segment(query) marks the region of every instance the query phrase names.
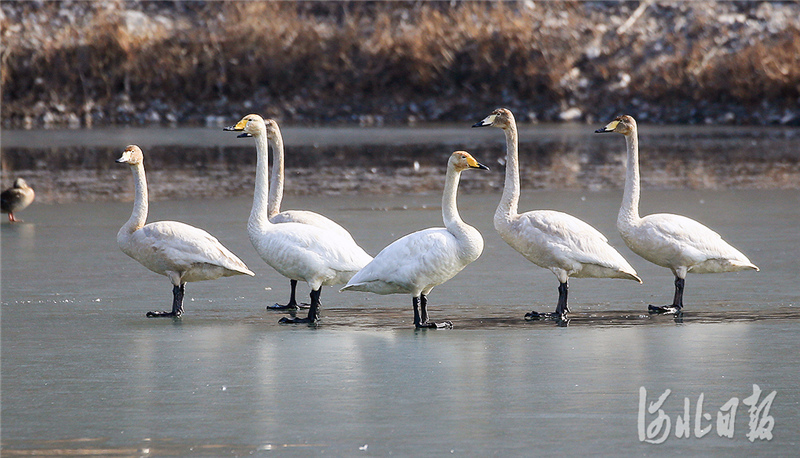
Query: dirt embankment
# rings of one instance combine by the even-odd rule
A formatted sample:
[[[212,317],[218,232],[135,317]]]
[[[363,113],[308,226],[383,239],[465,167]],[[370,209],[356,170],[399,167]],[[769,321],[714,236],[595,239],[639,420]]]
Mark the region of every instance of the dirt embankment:
[[[204,124],[256,112],[294,124],[345,123],[378,124],[474,120],[499,105],[514,109],[519,121],[600,121],[626,111],[644,122],[800,125],[800,4],[755,2],[205,2],[141,2],[137,1],[59,2],[1,2],[3,127],[82,126],[117,124]]]

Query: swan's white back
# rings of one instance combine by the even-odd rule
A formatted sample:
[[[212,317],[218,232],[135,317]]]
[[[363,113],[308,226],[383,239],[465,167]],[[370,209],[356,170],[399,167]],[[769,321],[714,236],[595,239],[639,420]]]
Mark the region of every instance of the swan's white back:
[[[483,241],[478,233],[468,253],[463,253],[463,248],[456,238],[445,228],[430,228],[406,235],[383,249],[370,263],[351,278],[344,290],[362,291],[385,295],[389,294],[404,293],[417,297],[421,294],[428,294],[434,287],[451,279],[467,265],[478,258],[483,248]]]
[[[288,278],[308,282],[314,291],[323,285],[333,285],[346,283],[354,274],[373,259],[350,239],[318,227],[295,222],[288,222],[261,229],[250,227],[249,233],[252,244],[264,261],[282,275]]]
[[[340,236],[352,239],[352,235],[343,227],[334,221],[320,214],[311,211],[301,210],[287,210],[281,212],[270,218],[270,222],[274,224],[279,224],[293,222],[317,227],[324,230],[335,233]]]
[[[721,236],[701,223],[686,217],[674,214],[652,214],[642,218],[636,225],[620,228],[621,237],[633,252],[654,264],[674,270],[685,268],[686,272],[701,273],[715,273],[741,270],[758,269],[745,255],[723,240]]]
[[[616,278],[625,278],[638,280],[635,270],[614,248],[609,245],[606,237],[592,226],[577,218],[565,213],[549,210],[539,210],[524,213],[510,220],[495,217],[495,227],[502,239],[531,262],[560,276],[559,271],[563,271],[567,277]]]
[[[243,262],[206,231],[180,222],[170,221],[161,221],[148,224],[129,234],[122,228],[118,235],[118,243],[122,251],[156,273],[168,276],[170,272],[183,272],[181,282],[190,282],[208,280],[240,274],[254,275]]]

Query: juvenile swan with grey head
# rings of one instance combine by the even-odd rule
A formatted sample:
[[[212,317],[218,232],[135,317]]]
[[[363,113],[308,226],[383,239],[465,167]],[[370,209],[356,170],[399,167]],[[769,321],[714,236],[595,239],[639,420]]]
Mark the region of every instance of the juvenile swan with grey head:
[[[595,131],[597,133],[617,132],[625,136],[627,149],[626,178],[622,202],[617,221],[617,227],[624,242],[634,253],[655,264],[670,269],[675,277],[675,292],[672,305],[658,306],[649,305],[649,311],[655,313],[676,313],[682,310],[685,279],[688,273],[711,273],[747,270],[760,270],[747,257],[722,239],[720,235],[697,221],[677,214],[653,214],[643,217],[639,217],[640,185],[638,139],[637,124],[633,117],[625,115],[616,118],[604,127]]]
[[[180,222],[170,221],[162,221],[145,224],[148,213],[148,193],[141,149],[135,145],[128,145],[116,162],[129,165],[134,176],[135,196],[132,215],[117,233],[117,242],[123,252],[154,272],[168,277],[173,285],[173,302],[171,311],[152,311],[147,313],[147,317],[180,317],[183,313],[183,301],[186,283],[236,275],[254,275],[243,262],[206,231]]]
[[[483,239],[478,230],[468,225],[459,216],[456,201],[457,190],[461,172],[468,169],[489,169],[464,151],[456,151],[449,157],[442,202],[442,211],[445,228],[429,228],[409,234],[397,240],[385,248],[368,264],[350,279],[342,291],[364,291],[383,295],[400,293],[412,295],[415,328],[435,328],[452,327],[451,322],[436,323],[429,321],[427,310],[427,296],[434,287],[447,281],[480,256],[484,245]]]
[[[513,115],[509,109],[499,108],[472,127],[492,126],[503,130],[506,138],[506,170],[504,191],[494,217],[494,226],[502,239],[531,262],[554,273],[559,281],[559,298],[554,314],[541,314],[534,311],[526,314],[525,319],[536,319],[543,316],[564,319],[569,311],[567,304],[568,277],[621,278],[642,282],[636,272],[630,265],[608,242],[606,237],[592,226],[575,217],[565,213],[549,210],[530,211],[522,214],[517,213],[520,191],[517,126]]]

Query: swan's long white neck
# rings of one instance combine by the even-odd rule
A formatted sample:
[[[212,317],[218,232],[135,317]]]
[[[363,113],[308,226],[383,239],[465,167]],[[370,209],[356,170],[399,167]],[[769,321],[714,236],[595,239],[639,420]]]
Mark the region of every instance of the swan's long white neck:
[[[270,225],[268,208],[269,204],[268,161],[268,140],[265,132],[252,135],[256,143],[257,159],[255,185],[253,205],[251,211],[248,223],[248,228],[252,230],[262,230]]]
[[[499,218],[507,220],[516,215],[518,211],[518,204],[520,196],[520,181],[518,151],[518,134],[516,124],[512,123],[509,127],[503,130],[506,140],[505,184],[502,197],[495,214],[495,221]]]
[[[626,178],[622,203],[618,216],[617,227],[630,226],[639,220],[640,181],[638,153],[638,134],[635,126],[629,134],[625,136],[627,149]]]
[[[133,209],[131,216],[121,229],[120,233],[125,233],[130,234],[144,226],[148,215],[148,191],[144,167],[142,163],[131,165],[131,170],[134,176],[135,194]]]
[[[448,167],[445,182],[442,200],[442,213],[444,223],[448,231],[460,239],[465,235],[465,225],[459,214],[457,207],[457,193],[461,172],[452,167]]]
[[[271,187],[269,191],[268,217],[271,218],[280,213],[280,209],[283,195],[284,181],[284,149],[282,137],[279,131],[274,139],[269,140],[273,151],[272,156]]]

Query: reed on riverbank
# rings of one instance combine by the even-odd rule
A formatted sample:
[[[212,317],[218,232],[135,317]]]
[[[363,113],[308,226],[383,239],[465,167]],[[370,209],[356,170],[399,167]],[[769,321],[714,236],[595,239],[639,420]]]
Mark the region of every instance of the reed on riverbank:
[[[2,120],[4,127],[69,124],[73,126],[152,123],[197,124],[253,111],[293,123],[355,123],[370,124],[473,120],[490,109],[503,105],[515,111],[521,121],[599,121],[626,111],[647,122],[800,125],[800,3],[713,2],[265,2],[112,2],[2,2]]]

